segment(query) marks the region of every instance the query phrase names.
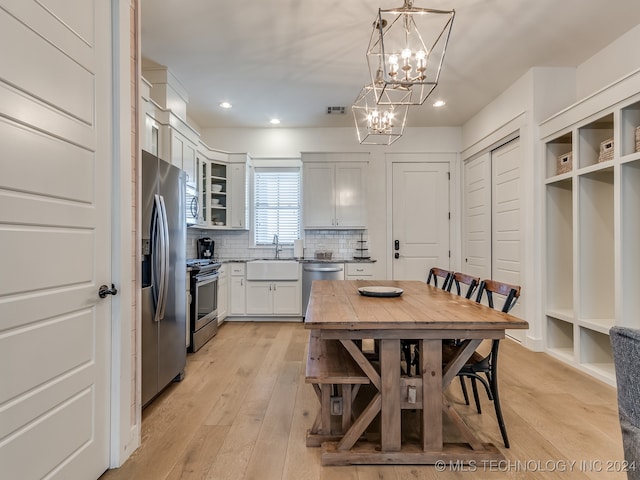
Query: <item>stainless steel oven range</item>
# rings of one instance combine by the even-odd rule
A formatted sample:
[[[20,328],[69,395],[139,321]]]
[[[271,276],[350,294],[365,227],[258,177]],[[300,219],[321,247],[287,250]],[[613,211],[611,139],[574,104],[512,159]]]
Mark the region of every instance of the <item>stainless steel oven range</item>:
[[[217,333],[218,323],[217,316],[218,294],[218,283],[220,263],[207,260],[196,260],[187,263],[191,268],[190,292],[191,296],[190,317],[190,342],[189,351],[194,352],[198,350]]]

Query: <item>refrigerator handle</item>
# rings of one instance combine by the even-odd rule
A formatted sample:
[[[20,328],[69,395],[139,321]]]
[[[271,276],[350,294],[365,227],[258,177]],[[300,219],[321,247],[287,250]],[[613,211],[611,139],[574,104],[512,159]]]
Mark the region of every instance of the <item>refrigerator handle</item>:
[[[163,196],[159,195],[161,219],[162,230],[161,255],[161,273],[162,301],[159,301],[158,314],[158,320],[162,320],[164,317],[168,295],[169,281],[169,254],[170,250],[169,241],[169,231],[166,211],[166,207]]]
[[[153,259],[152,263],[153,273],[153,294],[155,311],[153,318],[153,322],[159,322],[163,317],[164,312],[162,307],[165,301],[165,239],[163,221],[161,198],[158,194],[154,194],[154,213],[152,229],[152,233]]]
[[[154,201],[154,205],[152,211],[150,238],[151,272],[151,292],[154,312],[153,313],[153,322],[157,321],[157,314],[159,298],[161,291],[158,284],[159,280],[159,275],[160,269],[158,252],[160,251],[158,230],[160,217],[159,210],[159,202],[155,194]]]

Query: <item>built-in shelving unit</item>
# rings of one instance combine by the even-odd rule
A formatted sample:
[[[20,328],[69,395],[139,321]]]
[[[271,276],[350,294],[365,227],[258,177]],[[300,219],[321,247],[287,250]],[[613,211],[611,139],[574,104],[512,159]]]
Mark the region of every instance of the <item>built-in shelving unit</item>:
[[[541,124],[543,161],[545,253],[544,295],[545,315],[545,348],[548,353],[610,384],[615,384],[615,374],[608,330],[615,324],[640,328],[640,247],[640,152],[636,151],[635,130],[640,124],[640,92],[640,78],[632,77],[610,87],[562,112]],[[614,141],[613,158],[603,161],[600,155],[602,142]],[[563,156],[565,168],[567,154],[571,154],[571,167],[558,173],[558,158]]]

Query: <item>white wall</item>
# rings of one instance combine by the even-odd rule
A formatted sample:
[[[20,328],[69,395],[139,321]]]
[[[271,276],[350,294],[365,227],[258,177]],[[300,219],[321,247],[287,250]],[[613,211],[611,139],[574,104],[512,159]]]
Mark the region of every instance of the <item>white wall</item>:
[[[640,68],[640,25],[637,25],[592,57],[577,67],[577,99],[581,99],[590,95],[626,75]]]
[[[360,145],[357,140],[355,126],[340,128],[283,128],[279,127],[265,128],[236,128],[206,129],[201,131],[201,139],[212,148],[233,152],[247,152],[256,157],[297,157],[302,152],[370,152],[372,156],[381,158],[385,152],[458,152],[460,147],[460,129],[455,127],[427,128],[406,128],[404,136],[390,146]]]

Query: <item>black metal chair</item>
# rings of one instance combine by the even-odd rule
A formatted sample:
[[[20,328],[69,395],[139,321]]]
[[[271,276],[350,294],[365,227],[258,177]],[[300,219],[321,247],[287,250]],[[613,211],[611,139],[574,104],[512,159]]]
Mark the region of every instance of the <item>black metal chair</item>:
[[[476,406],[478,413],[482,413],[477,386],[478,380],[485,388],[488,398],[493,401],[497,419],[505,447],[509,449],[509,443],[500,403],[498,389],[498,356],[500,340],[494,339],[491,343],[491,350],[487,355],[483,355],[476,351],[457,374],[460,380],[466,404],[469,405],[469,400],[466,388],[465,378],[470,378]],[[495,308],[493,295],[496,294],[504,297],[505,301],[501,311],[507,313],[515,306],[520,295],[521,287],[490,280],[484,280],[480,284],[476,301],[480,303],[485,295],[490,308]],[[447,361],[456,355],[458,346],[443,343],[443,360]]]
[[[449,291],[451,287],[451,281],[453,277],[453,272],[438,267],[434,267],[429,270],[426,281],[427,284],[431,284],[442,289],[443,290]],[[412,376],[411,373],[412,366],[415,366],[416,371],[418,367],[419,355],[417,348],[418,348],[418,341],[406,339],[401,341],[401,347],[406,364],[406,372],[408,376]],[[414,354],[412,359],[411,346],[414,346]],[[440,280],[441,286],[439,287],[439,282]]]
[[[427,284],[432,284],[432,282],[435,287],[439,287],[438,282],[439,278],[442,282],[442,286],[440,288],[448,291],[450,288],[450,282],[453,276],[453,272],[443,269],[436,267],[434,267],[429,270],[426,281]]]
[[[455,284],[457,296],[463,296],[467,299],[471,299],[480,283],[480,278],[469,275],[459,272],[454,272],[450,278],[447,290],[450,292]],[[454,345],[460,345],[460,339],[447,339],[442,342]],[[461,379],[463,392],[468,405],[468,396],[464,382]],[[463,294],[463,289],[460,285],[466,285],[466,292]]]
[[[450,292],[455,284],[457,295],[462,295],[461,283],[467,286],[466,294],[465,292],[464,297],[470,300],[480,283],[480,278],[469,275],[459,272],[455,272],[450,278],[447,290]]]

